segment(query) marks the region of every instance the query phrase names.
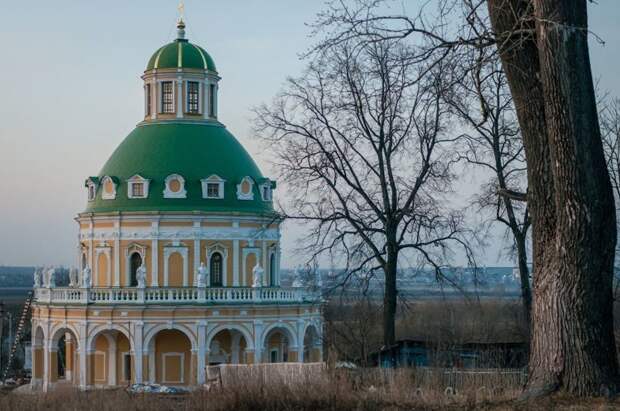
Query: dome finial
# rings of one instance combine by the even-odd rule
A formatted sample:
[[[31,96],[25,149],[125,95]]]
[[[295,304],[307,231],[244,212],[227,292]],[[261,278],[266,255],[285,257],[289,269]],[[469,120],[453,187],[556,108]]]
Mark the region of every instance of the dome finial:
[[[184,14],[184,1],[182,0],[179,3],[178,8],[177,6],[179,13],[179,19],[177,23],[177,38],[183,40],[181,39],[185,39],[185,24],[183,20]]]

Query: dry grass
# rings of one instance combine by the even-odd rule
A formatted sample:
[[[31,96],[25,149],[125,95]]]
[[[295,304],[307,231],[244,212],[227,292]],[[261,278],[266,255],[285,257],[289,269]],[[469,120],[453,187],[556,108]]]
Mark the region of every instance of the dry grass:
[[[130,394],[121,389],[114,390],[82,392],[71,390],[61,390],[45,394],[6,394],[0,397],[0,410],[20,411],[25,410],[100,410],[104,411],[149,410],[198,410],[219,411],[236,410],[240,411],[261,410],[269,411],[316,410],[470,410],[474,409],[491,410],[552,410],[556,409],[577,410],[620,410],[620,401],[607,402],[602,400],[576,401],[566,398],[547,399],[534,403],[519,403],[515,401],[521,390],[506,385],[508,381],[499,376],[494,381],[505,386],[485,388],[465,384],[453,395],[445,395],[445,382],[439,374],[427,376],[422,380],[419,375],[411,370],[402,370],[387,372],[372,369],[372,371],[351,373],[342,371],[326,373],[325,378],[296,384],[281,384],[277,381],[262,382],[258,381],[240,381],[233,385],[210,391],[200,390],[184,395]]]

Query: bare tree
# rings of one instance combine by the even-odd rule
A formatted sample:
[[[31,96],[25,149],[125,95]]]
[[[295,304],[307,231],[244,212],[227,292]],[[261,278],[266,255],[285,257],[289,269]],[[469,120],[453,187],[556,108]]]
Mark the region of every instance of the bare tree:
[[[396,280],[399,260],[407,256],[433,268],[439,276],[453,246],[461,248],[470,256],[462,214],[449,208],[445,196],[450,193],[453,179],[450,156],[453,140],[447,136],[447,107],[441,100],[446,86],[440,69],[431,70],[408,59],[410,53],[405,47],[387,42],[366,45],[355,49],[344,43],[325,52],[310,64],[302,78],[289,80],[286,87],[271,106],[263,106],[256,110],[257,130],[271,151],[281,178],[289,186],[290,203],[283,212],[289,218],[300,219],[308,223],[307,246],[314,256],[330,252],[347,262],[347,275],[343,282],[360,273],[364,275],[377,273],[384,282],[383,343],[388,346],[394,343],[397,296]]]
[[[616,199],[620,199],[620,99],[616,98],[607,101],[603,101],[599,111],[600,115],[600,121],[603,146],[612,186]]]
[[[616,223],[612,189],[603,153],[588,50],[587,1],[580,0],[461,0],[465,7],[463,27],[455,36],[445,32],[445,19],[456,1],[441,1],[439,24],[420,24],[421,18],[408,19],[401,16],[377,15],[377,7],[382,1],[356,0],[352,9],[342,0],[330,10],[323,23],[336,30],[317,49],[321,51],[343,41],[357,40],[359,45],[395,39],[410,39],[412,43],[428,45],[426,54],[418,53],[411,58],[430,58],[429,66],[440,64],[444,57],[462,47],[483,48],[493,41],[499,53],[517,111],[528,167],[528,209],[532,220],[533,296],[529,377],[525,396],[538,396],[560,391],[582,396],[605,394],[618,391],[618,367],[613,331],[613,264],[616,240]],[[482,9],[486,2],[492,33],[487,29],[478,30],[478,21],[485,24]]]
[[[484,56],[480,60],[484,62],[477,70],[467,70],[460,76],[451,94],[446,94],[446,98],[467,129],[472,131],[463,133],[461,137],[464,147],[457,152],[457,157],[491,174],[490,180],[483,183],[475,199],[481,210],[493,213],[492,221],[501,223],[508,229],[517,260],[525,318],[529,324],[532,301],[527,253],[528,230],[530,225],[529,215],[525,201],[508,193],[527,192],[526,169],[525,155],[520,132],[512,100],[505,76],[498,60],[492,56]],[[484,49],[475,53],[485,53]]]

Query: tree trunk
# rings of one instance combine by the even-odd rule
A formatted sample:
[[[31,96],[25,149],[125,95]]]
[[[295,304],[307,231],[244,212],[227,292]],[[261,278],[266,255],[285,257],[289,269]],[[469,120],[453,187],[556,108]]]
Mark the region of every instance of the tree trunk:
[[[528,167],[528,204],[532,217],[533,241],[533,296],[529,378],[525,396],[535,396],[561,391],[584,396],[616,391],[617,383],[617,364],[612,321],[612,290],[613,254],[615,246],[615,210],[601,144],[588,55],[585,0],[492,0],[488,0],[490,16],[500,47],[500,54],[515,103],[524,141]],[[521,34],[534,28],[533,3],[536,7],[536,36]]]
[[[555,250],[554,260],[536,284],[538,293],[534,308],[529,387],[534,390],[552,384],[559,384],[562,390],[577,395],[597,395],[616,391],[617,369],[616,349],[613,332],[613,300],[612,285],[616,232],[615,209],[611,185],[603,152],[589,59],[586,0],[534,0],[538,49],[545,103],[546,125],[555,195],[556,225],[555,242],[548,245]]]
[[[526,234],[518,233],[519,234],[513,233],[516,245],[517,251],[518,267],[520,279],[520,284],[522,301],[524,313],[524,319],[526,323],[529,337],[530,332],[531,320],[532,295],[531,291],[529,275],[529,268],[527,264]]]
[[[394,245],[390,244],[389,238],[388,240],[386,264],[384,268],[385,280],[384,296],[383,319],[383,342],[385,347],[389,347],[395,343],[395,322],[397,303],[397,287],[396,283],[397,271],[397,264],[398,254],[396,242],[394,237]]]

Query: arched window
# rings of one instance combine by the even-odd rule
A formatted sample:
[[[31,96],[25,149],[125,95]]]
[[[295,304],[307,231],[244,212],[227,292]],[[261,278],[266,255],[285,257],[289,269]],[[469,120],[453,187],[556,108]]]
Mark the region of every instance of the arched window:
[[[131,254],[130,261],[130,286],[136,286],[138,285],[137,276],[137,272],[138,268],[142,265],[142,259],[141,255],[137,252],[133,252],[135,253]]]
[[[276,272],[276,258],[275,253],[272,253],[270,257],[269,276],[269,285],[273,287],[274,286],[276,286],[276,278],[275,280]]]
[[[210,286],[222,286],[222,275],[223,277],[222,268],[222,255],[218,252],[216,252],[211,255],[210,262]]]

